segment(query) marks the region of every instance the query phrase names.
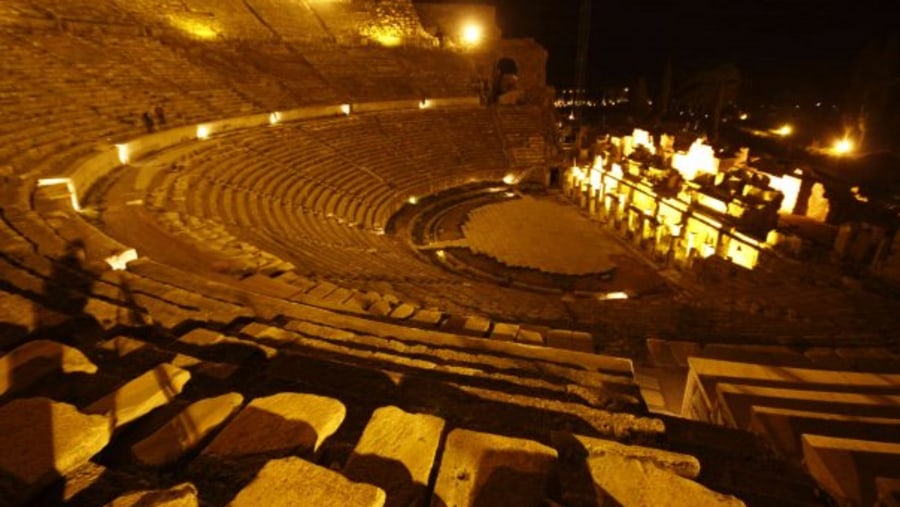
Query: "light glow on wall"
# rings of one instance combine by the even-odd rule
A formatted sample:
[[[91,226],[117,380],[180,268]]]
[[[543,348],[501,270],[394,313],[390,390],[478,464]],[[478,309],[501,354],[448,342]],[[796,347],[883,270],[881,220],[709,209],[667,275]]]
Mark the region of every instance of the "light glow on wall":
[[[196,135],[197,139],[201,140],[205,140],[209,138],[211,133],[209,125],[198,125],[196,131]]]
[[[616,300],[625,300],[629,299],[629,295],[625,292],[621,291],[617,291],[615,292],[611,292],[597,295],[597,299],[601,301]]]
[[[218,32],[215,26],[205,21],[198,20],[179,17],[170,17],[169,21],[172,26],[194,38],[206,40],[214,39],[218,37]]]
[[[431,107],[431,101],[427,99],[422,99],[419,103],[419,109],[426,109],[430,107]]]
[[[127,144],[116,144],[117,153],[119,162],[123,165],[127,165],[130,161],[130,156],[129,149]]]
[[[632,142],[634,147],[641,146],[647,149],[650,153],[655,154],[656,152],[655,146],[649,132],[641,129],[634,129],[632,135]]]
[[[796,206],[802,181],[798,178],[788,174],[786,174],[780,177],[769,175],[770,181],[769,186],[774,189],[779,191],[784,195],[779,211],[783,213],[792,213]]]
[[[349,116],[351,113],[351,105],[349,104],[344,104],[340,106],[340,108],[341,112],[345,115]]]
[[[675,153],[672,160],[672,167],[676,169],[688,181],[692,181],[701,173],[715,174],[718,166],[718,161],[714,155],[713,147],[705,144],[702,140],[697,139],[691,146],[687,153]]]
[[[105,261],[113,271],[121,271],[126,269],[128,263],[138,259],[138,255],[135,249],[129,249],[117,254],[116,254],[106,258]]]
[[[269,116],[269,121],[270,125],[276,125],[280,123],[282,119],[282,113],[280,112],[272,112]]]
[[[504,184],[509,185],[514,185],[518,183],[519,179],[515,174],[509,173],[504,176],[502,180]]]
[[[383,25],[381,26],[371,26],[361,30],[361,34],[366,37],[385,47],[395,47],[403,44],[403,31],[401,27],[389,25]]]
[[[58,178],[47,178],[39,179],[37,183],[37,187],[42,187],[58,185],[66,185],[67,189],[70,194],[71,205],[72,205],[74,211],[80,212],[81,208],[78,200],[75,186],[71,179],[67,177],[60,177]]]
[[[416,205],[418,203],[418,199],[416,196],[412,196],[408,198],[407,202],[412,205]]]

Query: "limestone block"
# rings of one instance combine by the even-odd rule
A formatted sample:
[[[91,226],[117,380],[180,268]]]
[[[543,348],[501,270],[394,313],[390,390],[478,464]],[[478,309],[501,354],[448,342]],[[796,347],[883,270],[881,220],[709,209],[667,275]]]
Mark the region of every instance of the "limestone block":
[[[107,507],[199,507],[198,495],[196,487],[190,483],[183,483],[167,490],[140,491],[132,492],[119,497],[106,505]]]
[[[439,311],[433,310],[418,310],[412,318],[411,320],[415,322],[433,325],[438,325],[443,318],[443,313]]]
[[[211,455],[233,458],[269,452],[290,451],[315,452],[323,441],[335,432],[343,421],[346,413],[344,405],[338,400],[309,394],[295,393],[281,393],[268,397],[255,399],[239,413],[231,423],[223,429],[203,452],[204,455]]]
[[[536,506],[544,505],[549,479],[557,457],[556,450],[533,441],[459,429],[455,429],[448,435],[435,488],[435,504],[439,498],[447,506],[499,505]]]
[[[87,407],[85,411],[92,414],[104,414],[112,418],[113,425],[116,429],[127,424],[157,408],[168,403],[181,392],[184,386],[191,379],[191,374],[187,371],[172,365],[164,363],[121,386],[116,390]]]
[[[520,329],[516,336],[516,341],[522,343],[533,345],[542,346],[544,345],[544,338],[542,334],[537,331],[524,329]]]
[[[400,320],[404,320],[410,318],[416,311],[416,306],[406,303],[398,305],[391,313],[389,317]]]
[[[224,395],[195,402],[155,432],[132,447],[132,452],[138,462],[150,466],[162,466],[175,462],[187,452],[194,448],[209,434],[223,423],[238,410],[243,402],[243,396],[238,393],[229,393]]]
[[[49,374],[55,371],[61,371],[65,373],[81,373],[94,374],[97,370],[97,366],[93,363],[78,349],[57,342],[46,340],[33,340],[22,345],[0,358],[0,395],[12,390],[17,390],[25,388]]]
[[[725,506],[731,507],[744,506],[743,502],[733,496],[721,494],[708,489],[700,484],[657,466],[641,457],[625,456],[612,452],[590,456],[586,462],[593,480],[599,504],[605,505],[609,499],[616,504],[625,506],[660,505],[679,507]]]
[[[108,352],[114,353],[117,357],[122,358],[132,353],[140,350],[151,345],[144,341],[124,336],[119,336],[105,341],[97,345],[97,347]]]
[[[256,476],[228,505],[232,507],[304,507],[340,506],[353,507],[379,507],[384,505],[386,494],[380,489],[371,485],[351,482],[336,472],[295,457],[269,461]]]
[[[486,318],[478,316],[470,316],[466,318],[463,328],[467,331],[477,334],[482,335],[486,334],[490,328],[491,324],[490,320]]]
[[[370,306],[367,310],[370,313],[379,316],[386,316],[390,314],[392,310],[390,303],[382,299],[376,302]]]
[[[112,428],[108,419],[103,416],[82,414],[74,406],[44,398],[15,399],[0,408],[0,501],[0,505],[15,505],[54,480],[76,469],[105,447],[110,440]]]
[[[373,484],[384,490],[388,496],[387,505],[397,506],[420,505],[423,499],[444,426],[444,419],[429,415],[408,413],[396,407],[390,406],[376,409],[343,472],[351,480]]]
[[[552,432],[553,444],[561,453],[585,453],[585,457],[591,457],[600,455],[611,454],[645,462],[689,479],[694,479],[698,477],[700,472],[700,461],[693,456],[664,450],[639,446],[622,444],[615,441],[571,434],[563,432]]]
[[[197,328],[179,338],[178,342],[200,347],[207,347],[219,345],[235,345],[259,349],[267,359],[271,359],[277,355],[277,350],[273,348],[250,341],[242,340],[224,335],[220,333],[210,330],[201,328]]]
[[[587,333],[569,330],[554,329],[548,332],[546,338],[546,342],[547,346],[557,348],[585,352],[593,352],[593,343],[591,335]]]
[[[803,461],[810,475],[837,500],[852,505],[874,505],[877,498],[875,479],[887,471],[900,470],[900,443],[894,443],[806,434],[802,435]]]
[[[520,330],[520,326],[517,324],[497,322],[494,326],[491,336],[494,339],[506,341],[514,341]]]

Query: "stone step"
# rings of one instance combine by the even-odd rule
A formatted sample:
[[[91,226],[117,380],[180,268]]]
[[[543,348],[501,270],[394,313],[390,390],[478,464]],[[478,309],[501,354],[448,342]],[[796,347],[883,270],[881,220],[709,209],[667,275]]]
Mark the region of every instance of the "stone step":
[[[367,484],[352,482],[336,472],[295,457],[288,457],[269,461],[246,487],[229,503],[229,507],[256,507],[262,505],[277,507],[320,507],[329,505],[353,507],[382,507],[385,503],[386,493],[377,487]]]
[[[104,507],[141,507],[145,506],[164,507],[199,507],[198,493],[196,487],[190,483],[184,483],[164,490],[140,491],[130,492],[123,495],[109,503]]]
[[[432,505],[441,505],[465,507],[485,505],[543,506],[548,496],[557,457],[556,450],[534,441],[460,429],[454,429],[447,437],[434,490]]]
[[[192,376],[189,372],[173,365],[164,363],[121,386],[113,392],[89,405],[84,411],[90,414],[102,414],[110,418],[113,428],[117,429],[139,418],[153,410],[170,402],[179,394]]]
[[[54,401],[47,398],[29,398],[14,400],[0,407],[0,500],[0,505],[20,505],[47,486],[78,468],[106,446],[111,437],[112,429],[108,418],[101,415],[88,415],[80,412],[75,406]]]
[[[823,413],[777,408],[753,406],[749,430],[767,438],[781,455],[799,461],[802,457],[802,434],[808,434],[848,438],[860,438],[885,442],[900,443],[900,419],[865,417]]]
[[[32,340],[18,347],[0,358],[0,396],[12,392],[26,388],[53,372],[95,374],[98,367],[91,361],[78,349],[57,342],[46,340]]]
[[[374,484],[387,493],[386,506],[397,506],[422,505],[444,427],[444,420],[438,417],[422,414],[411,414],[391,405],[374,411],[343,472],[346,477],[354,481]]]
[[[321,444],[339,428],[346,414],[346,409],[342,403],[334,399],[309,394],[285,392],[253,400],[225,427],[203,451],[201,457],[235,459],[269,453],[298,453],[308,455],[314,454]]]
[[[157,467],[171,464],[179,460],[188,452],[198,446],[205,437],[213,432],[238,410],[243,402],[243,396],[238,393],[230,393],[216,397],[204,399],[193,403],[156,431],[133,446],[132,451],[136,461],[144,465]]]
[[[888,470],[893,471],[900,470],[900,444],[808,434],[803,434],[802,439],[803,458],[807,469],[820,485],[836,499],[855,505],[874,505],[877,499],[876,478]]]

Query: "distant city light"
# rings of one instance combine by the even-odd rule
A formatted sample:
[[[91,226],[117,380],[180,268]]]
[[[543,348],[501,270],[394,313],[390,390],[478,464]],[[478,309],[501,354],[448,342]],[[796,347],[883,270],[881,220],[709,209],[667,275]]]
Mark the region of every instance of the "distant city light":
[[[845,137],[845,138],[835,141],[835,142],[832,148],[833,153],[837,155],[844,155],[848,154],[854,150],[854,146],[853,142],[849,139]]]
[[[464,26],[462,32],[462,42],[467,45],[473,46],[481,42],[483,34],[483,30],[480,25],[473,23],[469,23]]]
[[[776,130],[775,133],[783,137],[790,136],[793,132],[793,128],[790,124],[785,124]]]

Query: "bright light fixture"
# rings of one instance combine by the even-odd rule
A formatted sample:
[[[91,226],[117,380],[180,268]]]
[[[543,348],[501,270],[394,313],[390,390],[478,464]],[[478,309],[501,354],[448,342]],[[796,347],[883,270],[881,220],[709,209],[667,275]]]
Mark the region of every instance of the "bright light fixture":
[[[836,141],[832,148],[833,152],[837,155],[844,155],[848,154],[854,150],[854,146],[853,142],[849,139],[845,137],[845,138]]]
[[[283,115],[279,112],[272,112],[269,116],[269,121],[270,125],[275,125],[281,122],[282,116]]]
[[[462,42],[467,45],[472,46],[481,42],[483,34],[483,30],[480,25],[473,23],[468,23],[463,27],[462,34]]]
[[[341,112],[345,115],[350,115],[351,113],[351,105],[349,104],[344,104],[340,106],[340,108]]]
[[[775,131],[775,133],[783,137],[785,137],[792,134],[793,132],[793,128],[790,124],[785,124]]]
[[[204,140],[208,139],[210,136],[210,130],[209,126],[205,125],[197,125],[196,135],[197,139]]]

